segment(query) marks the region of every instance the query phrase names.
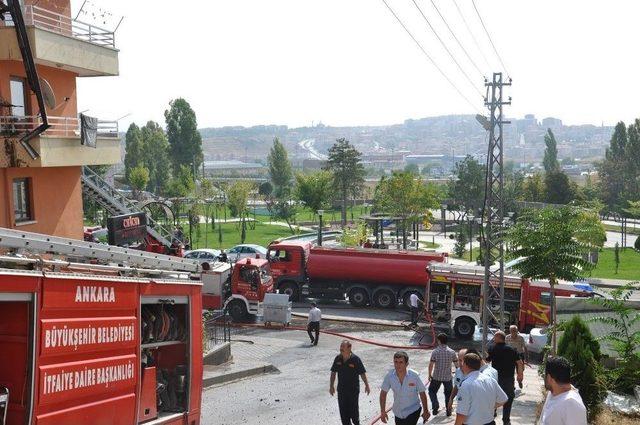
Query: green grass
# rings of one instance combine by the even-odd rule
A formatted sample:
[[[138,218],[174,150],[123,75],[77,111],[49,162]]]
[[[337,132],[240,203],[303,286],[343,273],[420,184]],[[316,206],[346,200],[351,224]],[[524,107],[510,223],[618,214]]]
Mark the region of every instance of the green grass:
[[[462,257],[458,257],[453,253],[450,254],[452,258],[463,259],[461,260],[469,261],[469,253],[468,249],[466,249],[463,256]],[[477,259],[480,252],[480,248],[476,246],[474,246],[472,250],[472,256],[474,263]],[[468,248],[468,242],[466,245],[467,245]]]
[[[615,272],[614,248],[605,248],[600,253],[598,263],[596,267],[591,273],[591,277],[600,278],[620,279],[631,280],[640,280],[640,253],[630,248],[624,250],[620,249],[620,262],[617,275]]]
[[[216,229],[212,231],[211,224],[207,227],[205,236],[205,224],[200,224],[200,237],[197,238],[195,228],[193,231],[193,240],[192,249],[204,248],[227,249],[241,243],[240,237],[241,231],[239,223],[222,223],[222,244],[218,244],[218,224],[216,224]],[[273,225],[268,225],[261,222],[255,222],[255,229],[251,229],[251,225],[247,222],[246,238],[244,243],[261,245],[266,247],[271,241],[284,236],[292,236],[288,227]],[[184,228],[188,232],[188,226]]]

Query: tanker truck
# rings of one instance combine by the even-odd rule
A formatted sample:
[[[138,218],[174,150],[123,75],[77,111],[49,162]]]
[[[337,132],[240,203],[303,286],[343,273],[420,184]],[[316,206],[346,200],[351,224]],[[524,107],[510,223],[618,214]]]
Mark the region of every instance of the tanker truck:
[[[399,303],[408,307],[410,294],[415,293],[422,299],[429,279],[427,267],[431,262],[446,262],[448,256],[443,253],[433,253],[413,251],[393,251],[380,249],[312,247],[310,242],[282,241],[269,244],[267,257],[270,264],[275,288],[281,293],[287,293],[292,301],[298,301],[303,295],[314,298],[340,300],[348,299],[351,305],[359,307],[370,305],[386,308],[394,308]]]

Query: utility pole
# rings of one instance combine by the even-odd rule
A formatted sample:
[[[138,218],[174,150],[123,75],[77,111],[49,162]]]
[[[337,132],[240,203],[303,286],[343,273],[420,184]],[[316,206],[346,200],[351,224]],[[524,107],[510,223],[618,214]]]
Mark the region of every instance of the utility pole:
[[[489,110],[489,122],[484,118],[484,126],[489,132],[489,141],[487,163],[487,175],[484,213],[482,219],[486,221],[485,233],[482,247],[485,270],[482,294],[482,354],[487,355],[487,347],[489,327],[490,323],[494,322],[498,323],[501,330],[505,328],[504,313],[504,221],[505,217],[503,192],[504,186],[503,163],[503,124],[510,123],[503,120],[503,105],[511,105],[511,97],[507,101],[503,101],[503,88],[511,85],[511,79],[507,82],[503,81],[503,73],[493,73],[492,81],[485,81],[487,92],[485,103]],[[499,306],[498,315],[491,309]],[[497,268],[492,268],[492,264],[498,264]]]

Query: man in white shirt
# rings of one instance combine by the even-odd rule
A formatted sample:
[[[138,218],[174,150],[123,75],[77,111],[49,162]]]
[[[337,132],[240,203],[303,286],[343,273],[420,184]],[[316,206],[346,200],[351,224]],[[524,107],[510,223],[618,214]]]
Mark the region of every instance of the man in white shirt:
[[[480,373],[481,359],[478,355],[471,353],[466,353],[463,359],[462,370],[465,374],[465,378],[460,387],[456,400],[457,401],[455,425],[495,425],[494,416],[495,409],[504,404],[508,399],[508,397],[498,384],[498,382],[486,374]]]
[[[419,310],[419,303],[420,301],[418,295],[414,292],[412,292],[409,298],[410,303],[411,317],[411,325],[415,326],[416,324],[417,326],[417,321]]]
[[[311,303],[311,308],[308,315],[308,324],[307,329],[312,345],[318,345],[321,316],[321,310],[316,306],[318,305],[314,302]],[[315,338],[312,333],[315,332]]]
[[[585,406],[577,389],[571,385],[570,381],[571,375],[571,366],[567,359],[559,356],[555,357],[549,357],[545,363],[545,388],[549,390],[542,412],[539,425],[587,425],[587,414]]]
[[[407,353],[403,351],[399,351],[394,354],[394,368],[388,372],[383,381],[379,398],[381,411],[380,416],[381,421],[386,424],[388,420],[386,405],[387,394],[391,389],[394,395],[393,410],[396,425],[416,425],[421,415],[425,423],[429,418],[428,403],[425,386],[417,372],[408,368],[408,362],[409,358]]]

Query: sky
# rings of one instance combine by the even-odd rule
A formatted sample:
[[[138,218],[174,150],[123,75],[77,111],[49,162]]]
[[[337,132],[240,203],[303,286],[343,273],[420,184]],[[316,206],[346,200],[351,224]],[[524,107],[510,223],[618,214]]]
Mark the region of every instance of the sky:
[[[433,0],[481,73],[474,66],[450,34],[430,0],[415,0],[471,81],[464,76],[430,30],[412,0],[386,0],[432,59],[470,102],[464,100],[419,49],[381,0],[179,0],[92,0],[88,4],[124,18],[115,35],[121,73],[116,77],[78,78],[79,110],[106,120],[127,116],[120,121],[121,128],[154,120],[164,126],[164,112],[172,98],[184,97],[196,112],[199,127],[276,124],[294,127],[323,123],[331,126],[396,124],[410,118],[483,112],[483,76],[503,69],[486,36],[470,0],[456,0],[473,36],[471,36],[452,0]],[[474,0],[514,84],[504,92],[514,100],[504,111],[511,118],[533,113],[540,119],[551,115],[571,124],[612,125],[621,120],[628,122],[640,116],[637,100],[640,96],[638,41],[640,37],[640,0]],[[72,0],[76,11],[83,1]]]

